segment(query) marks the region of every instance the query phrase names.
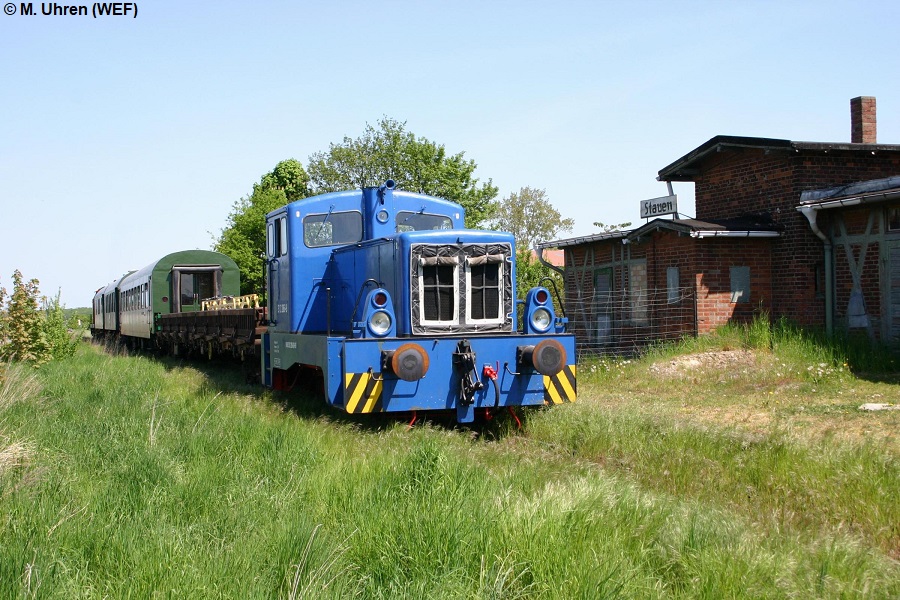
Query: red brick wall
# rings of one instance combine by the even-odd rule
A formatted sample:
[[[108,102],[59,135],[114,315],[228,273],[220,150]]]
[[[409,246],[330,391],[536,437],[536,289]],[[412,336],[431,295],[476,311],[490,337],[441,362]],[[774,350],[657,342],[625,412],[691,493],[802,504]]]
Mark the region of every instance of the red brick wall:
[[[696,250],[697,240],[683,236],[671,231],[657,231],[652,235],[649,247],[647,266],[648,270],[649,288],[659,290],[660,294],[664,293],[668,288],[667,271],[669,267],[677,267],[679,271],[679,287],[692,288],[692,292],[688,298],[677,304],[664,306],[658,305],[652,319],[656,324],[659,337],[664,340],[690,330],[696,334],[696,321],[697,317],[695,300],[694,275],[696,268]]]
[[[816,292],[816,267],[822,265],[824,258],[823,244],[811,231],[808,221],[796,209],[802,191],[826,188],[853,182],[892,176],[900,174],[900,157],[895,153],[877,153],[847,150],[784,152],[777,151],[766,154],[762,149],[730,149],[714,155],[705,162],[701,173],[695,177],[696,215],[698,219],[734,218],[744,214],[766,212],[785,228],[781,238],[773,242],[772,267],[776,277],[772,295],[772,316],[785,316],[801,324],[825,326],[824,297]]]
[[[706,333],[731,321],[748,322],[762,311],[772,313],[772,280],[771,239],[746,239],[706,239],[696,241],[696,262],[695,283],[697,291],[697,323],[698,333]],[[748,302],[732,303],[731,298],[731,267],[750,267],[750,297]]]
[[[851,139],[852,143],[877,144],[876,98],[869,96],[852,98],[850,102],[851,110]]]

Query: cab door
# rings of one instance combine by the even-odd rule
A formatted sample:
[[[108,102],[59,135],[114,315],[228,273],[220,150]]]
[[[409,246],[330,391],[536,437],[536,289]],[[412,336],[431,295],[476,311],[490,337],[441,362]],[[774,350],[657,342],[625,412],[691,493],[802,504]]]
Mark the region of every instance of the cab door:
[[[279,212],[269,217],[267,223],[266,269],[267,281],[268,303],[270,309],[269,320],[271,325],[278,331],[290,331],[290,305],[291,301],[290,284],[290,258],[287,227],[287,212]]]

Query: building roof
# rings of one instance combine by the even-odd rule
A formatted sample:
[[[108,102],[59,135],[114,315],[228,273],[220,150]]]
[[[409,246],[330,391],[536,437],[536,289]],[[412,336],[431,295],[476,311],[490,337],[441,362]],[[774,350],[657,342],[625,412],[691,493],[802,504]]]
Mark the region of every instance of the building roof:
[[[808,206],[817,209],[823,209],[867,203],[891,200],[900,198],[900,175],[886,178],[856,182],[840,186],[816,190],[802,191],[800,198],[800,208]]]
[[[778,237],[781,233],[781,227],[773,221],[766,215],[747,215],[733,219],[711,220],[704,221],[693,219],[655,219],[638,228],[631,231],[627,237],[629,243],[638,241],[644,236],[659,230],[669,230],[698,239],[717,237],[748,238]]]
[[[547,241],[543,242],[536,247],[540,248],[562,248],[584,244],[608,240],[623,239],[630,231],[623,230],[621,231],[606,232],[585,236],[581,236],[556,240]]]
[[[710,155],[732,149],[748,148],[761,150],[767,153],[781,152],[785,153],[843,151],[862,152],[900,152],[900,145],[843,143],[801,142],[779,139],[719,135],[714,137],[659,171],[658,181],[693,181],[700,171],[700,166]]]
[[[638,243],[644,237],[656,231],[667,230],[698,239],[704,239],[716,237],[745,238],[757,238],[780,237],[782,227],[765,215],[747,215],[741,218],[703,221],[695,219],[654,219],[635,229],[624,231],[618,231],[545,242],[540,245],[544,248],[562,248],[606,241],[619,240],[623,243]]]

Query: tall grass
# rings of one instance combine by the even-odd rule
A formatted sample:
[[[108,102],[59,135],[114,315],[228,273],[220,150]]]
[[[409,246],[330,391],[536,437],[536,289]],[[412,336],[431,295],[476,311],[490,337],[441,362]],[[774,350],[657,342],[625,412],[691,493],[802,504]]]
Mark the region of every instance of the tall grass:
[[[6,491],[6,482],[11,479],[14,472],[23,466],[33,451],[31,445],[26,441],[11,438],[4,432],[5,411],[16,403],[32,401],[40,392],[40,385],[34,371],[23,366],[11,363],[0,364],[0,486],[0,498]]]
[[[248,387],[227,369],[189,367],[173,361],[108,355],[83,347],[72,360],[49,365],[40,371],[41,396],[5,408],[2,419],[12,437],[30,440],[36,450],[0,496],[0,597],[128,597],[453,598],[888,597],[900,595],[899,571],[879,544],[890,536],[872,532],[891,518],[891,483],[862,484],[867,478],[896,479],[891,459],[856,472],[840,452],[824,459],[811,453],[792,463],[796,449],[788,441],[758,440],[754,446],[737,433],[685,428],[635,412],[623,415],[584,395],[580,403],[528,414],[525,431],[456,429],[426,423],[413,429],[390,421],[349,421],[312,404]],[[875,508],[850,512],[839,492],[840,507],[800,518],[804,498],[818,512],[842,486]],[[755,501],[739,499],[746,482],[756,482]],[[828,468],[844,471],[832,483],[817,476]],[[768,515],[778,508],[788,517],[779,522]]]
[[[896,351],[872,340],[864,334],[851,334],[839,331],[828,337],[822,330],[804,328],[783,317],[772,322],[768,314],[763,312],[748,323],[728,323],[707,335],[686,338],[674,343],[666,343],[650,346],[645,356],[655,359],[692,352],[701,352],[742,349],[777,353],[780,359],[801,363],[824,363],[834,366],[846,366],[855,372],[874,374],[896,374],[900,365]]]

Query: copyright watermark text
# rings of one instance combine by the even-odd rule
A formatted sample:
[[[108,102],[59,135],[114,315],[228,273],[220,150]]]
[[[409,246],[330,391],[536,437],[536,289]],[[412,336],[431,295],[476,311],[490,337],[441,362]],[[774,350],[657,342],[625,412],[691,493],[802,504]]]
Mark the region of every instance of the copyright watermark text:
[[[23,16],[74,16],[100,18],[105,17],[124,17],[137,18],[139,5],[135,2],[95,2],[90,5],[79,5],[61,4],[54,2],[37,4],[32,2],[6,2],[3,7],[4,14],[10,16],[16,15]]]

